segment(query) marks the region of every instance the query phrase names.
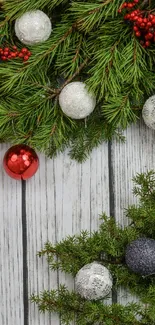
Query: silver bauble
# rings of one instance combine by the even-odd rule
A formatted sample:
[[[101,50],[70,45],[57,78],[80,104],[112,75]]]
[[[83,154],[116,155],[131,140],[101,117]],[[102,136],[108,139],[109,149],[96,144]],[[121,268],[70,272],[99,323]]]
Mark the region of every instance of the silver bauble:
[[[149,97],[145,103],[143,107],[142,114],[142,116],[146,125],[150,128],[153,129],[155,129],[155,95],[154,95],[150,97]]]
[[[35,10],[33,11],[29,11],[25,13],[15,21],[15,33],[19,40],[23,43],[29,45],[34,45],[36,44],[47,40],[51,34],[52,28],[51,22],[49,18],[43,11],[39,10]]]
[[[81,268],[77,274],[75,280],[75,285],[77,294],[78,293],[84,298],[88,300],[99,300],[104,298],[104,297],[108,295],[111,290],[112,286],[112,277],[108,269],[99,263],[98,262],[95,262],[88,264]]]
[[[138,273],[142,275],[148,275],[155,274],[155,241],[154,239],[144,238],[140,238],[138,239],[133,241],[127,246],[126,251],[125,257],[126,263],[131,270],[136,273]]]
[[[59,96],[59,103],[62,110],[66,115],[74,119],[82,119],[86,117],[91,114],[95,107],[96,103],[96,98],[93,94],[89,93],[86,87],[86,84],[82,82],[71,82],[63,88]]]

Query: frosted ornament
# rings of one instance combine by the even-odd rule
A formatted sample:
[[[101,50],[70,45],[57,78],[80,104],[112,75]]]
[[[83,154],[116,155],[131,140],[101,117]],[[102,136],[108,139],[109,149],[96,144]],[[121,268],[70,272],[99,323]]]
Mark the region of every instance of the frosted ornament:
[[[154,95],[150,97],[146,100],[146,101],[143,107],[142,114],[143,119],[146,125],[150,128],[155,130],[155,95]]]
[[[142,275],[148,275],[155,274],[155,241],[154,239],[144,238],[140,238],[138,239],[133,241],[127,246],[126,251],[125,258],[127,266],[128,264],[129,269],[136,273],[138,273]]]
[[[95,262],[88,264],[81,268],[77,274],[75,280],[75,285],[77,294],[78,293],[84,298],[88,300],[98,300],[102,299],[109,294],[112,288],[112,277],[108,269],[99,263],[98,262]]]
[[[29,45],[33,45],[46,41],[49,37],[51,33],[52,29],[52,25],[50,20],[49,18],[43,11],[39,10],[35,10],[33,11],[29,11],[24,14],[16,20],[15,25],[15,33],[19,40],[24,44]]]
[[[71,82],[63,88],[59,96],[59,103],[62,110],[67,116],[72,118],[75,119],[82,119],[86,117],[92,113],[96,105],[96,98],[93,94],[89,93],[86,87],[86,84],[82,82]]]

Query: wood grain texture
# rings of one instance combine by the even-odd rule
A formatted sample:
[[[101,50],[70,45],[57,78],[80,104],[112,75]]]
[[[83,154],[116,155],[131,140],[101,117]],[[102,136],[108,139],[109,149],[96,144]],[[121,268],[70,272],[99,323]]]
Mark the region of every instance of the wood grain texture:
[[[8,147],[7,145],[1,145],[0,171],[1,225],[0,247],[1,267],[0,291],[1,295],[0,314],[0,324],[9,325],[13,323],[17,325],[59,325],[60,321],[57,315],[40,314],[37,307],[29,302],[28,322],[24,324],[23,291],[23,259],[28,268],[28,294],[37,293],[45,289],[58,288],[60,283],[65,283],[70,289],[74,289],[74,279],[70,276],[60,273],[50,271],[45,258],[39,258],[36,254],[44,245],[47,240],[56,243],[69,235],[78,234],[83,228],[92,231],[99,228],[99,214],[105,211],[107,215],[112,214],[121,225],[126,225],[128,221],[124,214],[124,209],[137,201],[132,193],[133,184],[132,178],[138,173],[155,168],[155,132],[149,129],[141,121],[125,131],[126,143],[119,143],[114,141],[109,145],[105,143],[95,149],[85,163],[80,164],[70,159],[67,152],[60,154],[54,159],[46,159],[44,155],[40,155],[40,168],[34,177],[26,182],[26,217],[25,222],[27,238],[27,254],[23,256],[22,234],[23,230],[22,217],[22,194],[21,182],[10,179],[4,172],[2,166],[3,155]],[[121,289],[118,293],[118,301],[124,304],[136,298]]]
[[[21,186],[21,182],[14,180],[7,176],[3,169],[2,165],[3,157],[5,153],[9,146],[8,145],[0,144],[0,195],[1,222],[0,233],[0,279],[0,295],[1,299],[0,308],[0,324],[4,325],[17,324],[24,325],[23,300],[23,263],[22,240],[22,229]]]
[[[65,283],[70,289],[74,288],[74,281],[70,276],[59,273],[49,271],[47,263],[44,259],[40,259],[36,256],[36,252],[41,249],[46,241],[49,240],[54,243],[69,235],[80,233],[83,228],[91,231],[97,229],[99,225],[99,216],[104,210],[109,216],[109,182],[108,159],[108,146],[105,144],[93,151],[89,159],[84,164],[79,164],[69,158],[67,151],[53,160],[47,159],[42,155],[40,155],[40,168],[38,173],[32,179],[27,182],[26,189],[27,220],[28,242],[28,260],[29,282],[29,293],[38,292],[44,289],[57,288],[60,283]],[[58,317],[54,315],[49,316],[48,314],[40,315],[37,308],[30,304],[29,309],[29,325],[59,325]]]
[[[135,125],[133,125],[124,132],[126,138],[126,142],[124,143],[113,142],[111,150],[112,161],[112,165],[111,167],[113,175],[114,202],[114,212],[117,223],[118,222],[122,225],[127,225],[128,221],[125,215],[125,210],[128,206],[133,204],[138,203],[138,198],[134,197],[132,191],[133,187],[133,183],[132,178],[138,173],[145,172],[151,169],[155,169],[155,132],[144,125],[143,121],[141,121]],[[131,296],[128,292],[124,292],[124,290],[120,290],[118,293],[118,301],[124,304],[132,300],[137,300]]]

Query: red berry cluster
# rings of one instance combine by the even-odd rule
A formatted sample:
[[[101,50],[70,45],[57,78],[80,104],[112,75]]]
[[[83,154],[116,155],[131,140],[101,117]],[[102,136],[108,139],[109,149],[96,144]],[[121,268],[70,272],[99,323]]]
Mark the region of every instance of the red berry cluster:
[[[122,9],[127,8],[125,9],[129,9],[129,10],[135,6],[139,3],[139,0],[135,0],[132,2],[124,2],[120,8],[119,8],[118,12],[121,13],[122,11]]]
[[[22,61],[27,61],[31,55],[31,53],[27,48],[23,48],[19,51],[16,46],[11,46],[11,48],[9,47],[0,48],[0,60],[5,61],[17,58],[21,58],[24,60]]]
[[[150,46],[152,44],[151,43],[155,42],[155,15],[151,14],[150,13],[143,10],[137,9],[138,10],[133,10],[129,12],[129,10],[139,2],[139,0],[133,0],[135,1],[131,3],[124,2],[120,9],[119,8],[119,12],[122,12],[122,9],[124,9],[128,10],[128,13],[125,14],[124,17],[125,20],[131,22],[133,27],[133,31],[134,31],[136,37],[140,39],[140,41],[141,45],[145,48]]]

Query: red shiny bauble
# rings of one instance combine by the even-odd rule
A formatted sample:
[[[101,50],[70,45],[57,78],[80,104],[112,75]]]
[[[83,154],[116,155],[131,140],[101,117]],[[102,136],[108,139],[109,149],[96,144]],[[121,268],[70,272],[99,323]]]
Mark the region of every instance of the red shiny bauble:
[[[37,155],[33,149],[26,145],[20,144],[22,145],[15,145],[8,149],[4,156],[3,163],[4,168],[7,174],[11,177],[18,180],[25,180],[32,177],[36,172],[39,166],[39,159]]]

